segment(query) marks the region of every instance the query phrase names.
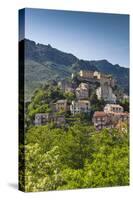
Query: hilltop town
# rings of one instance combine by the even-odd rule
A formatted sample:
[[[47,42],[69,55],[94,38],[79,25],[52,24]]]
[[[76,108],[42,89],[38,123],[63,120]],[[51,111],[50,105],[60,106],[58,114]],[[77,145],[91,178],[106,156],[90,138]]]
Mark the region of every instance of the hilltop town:
[[[120,126],[120,124],[124,123],[128,124],[129,118],[129,113],[125,110],[123,106],[118,104],[119,100],[117,96],[114,92],[114,89],[117,83],[112,77],[111,75],[102,73],[97,71],[85,71],[81,70],[75,74],[73,73],[70,79],[64,80],[57,82],[52,83],[51,93],[55,92],[55,87],[59,94],[53,96],[53,98],[46,100],[44,96],[42,90],[41,106],[38,113],[37,109],[32,117],[32,125],[39,126],[44,125],[50,123],[54,123],[58,127],[67,126],[74,122],[82,119],[82,121],[89,124],[93,124],[96,130],[100,130],[103,128],[116,128]],[[122,99],[127,102],[129,97],[124,93]],[[48,109],[44,109],[44,104],[46,108],[46,101]],[[44,92],[47,92],[44,86]],[[98,108],[95,107],[98,102]]]

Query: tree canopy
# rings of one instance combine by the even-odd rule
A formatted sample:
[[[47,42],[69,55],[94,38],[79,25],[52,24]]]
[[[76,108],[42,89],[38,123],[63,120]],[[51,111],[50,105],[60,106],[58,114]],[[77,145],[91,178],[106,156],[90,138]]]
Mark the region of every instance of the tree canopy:
[[[23,181],[20,181],[21,187],[24,187],[26,191],[60,190],[65,189],[85,188],[92,187],[120,186],[129,184],[129,155],[128,148],[129,150],[128,132],[117,130],[119,129],[104,129],[98,132],[96,132],[92,126],[85,126],[79,122],[66,129],[62,128],[56,128],[49,125],[42,126],[38,127],[33,127],[28,130],[26,134],[25,143],[24,147],[25,151],[24,155],[25,157],[25,187]],[[22,175],[22,169],[20,166],[20,178]],[[22,153],[22,148],[20,148],[20,153]]]

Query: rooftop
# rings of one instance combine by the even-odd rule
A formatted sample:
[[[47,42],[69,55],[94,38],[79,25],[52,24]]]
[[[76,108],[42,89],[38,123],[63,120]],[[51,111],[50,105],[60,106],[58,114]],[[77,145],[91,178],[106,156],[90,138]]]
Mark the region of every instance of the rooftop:
[[[59,100],[55,103],[66,103],[67,102],[66,98],[65,100]]]
[[[121,108],[123,107],[118,104],[106,104],[105,108],[106,107],[109,106],[112,107],[116,107],[114,108],[119,107],[117,108]]]
[[[78,100],[78,103],[89,103],[91,101],[87,100]]]
[[[121,115],[122,116],[129,116],[129,113],[125,112],[121,112],[117,113],[113,112],[110,114],[113,114],[117,116]]]
[[[96,117],[103,117],[108,115],[104,112],[102,111],[96,111],[93,116]]]

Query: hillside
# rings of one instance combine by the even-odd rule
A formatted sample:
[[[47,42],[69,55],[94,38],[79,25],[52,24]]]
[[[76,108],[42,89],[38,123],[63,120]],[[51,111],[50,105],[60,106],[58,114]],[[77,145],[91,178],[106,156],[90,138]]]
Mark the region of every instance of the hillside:
[[[26,39],[19,42],[20,49],[23,43],[25,44],[25,81],[26,99],[30,98],[34,90],[49,80],[59,80],[68,77],[70,77],[72,72],[77,72],[82,69],[85,70],[89,70],[93,71],[97,70],[106,73],[112,74],[115,79],[116,79],[119,86],[124,89],[125,92],[128,93],[129,81],[129,69],[127,68],[122,67],[118,65],[114,65],[110,63],[106,60],[91,61],[87,60],[81,60],[79,59],[75,56],[69,53],[66,53],[54,48],[49,44],[48,45],[38,44],[33,41]],[[89,59],[89,54],[88,57]]]

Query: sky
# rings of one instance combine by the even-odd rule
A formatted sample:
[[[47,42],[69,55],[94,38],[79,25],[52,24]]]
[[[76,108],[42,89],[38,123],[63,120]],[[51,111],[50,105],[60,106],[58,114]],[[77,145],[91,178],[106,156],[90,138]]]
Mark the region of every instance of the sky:
[[[72,53],[80,59],[89,60],[99,60],[106,59],[113,64],[118,64],[125,67],[129,67],[129,15],[115,14],[98,13],[65,11],[52,10],[36,9],[25,9],[25,37],[28,39],[34,40],[35,42],[43,44],[49,44],[53,47],[65,52]]]

